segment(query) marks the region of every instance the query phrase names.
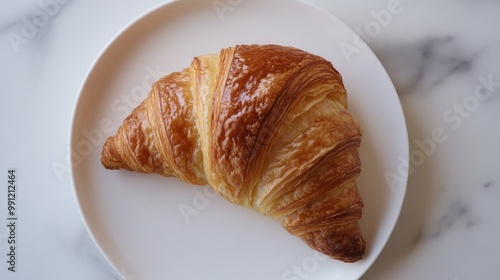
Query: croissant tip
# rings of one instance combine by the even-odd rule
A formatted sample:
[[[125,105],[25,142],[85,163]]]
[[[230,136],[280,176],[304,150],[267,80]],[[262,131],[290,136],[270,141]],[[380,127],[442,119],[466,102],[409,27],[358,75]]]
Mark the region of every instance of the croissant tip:
[[[107,169],[112,170],[119,169],[119,165],[120,161],[117,157],[118,155],[115,151],[113,140],[114,136],[108,138],[105,142],[103,146],[103,149],[101,153],[101,162],[103,166]]]
[[[336,256],[336,259],[347,263],[353,263],[358,261],[362,259],[365,253],[365,244],[363,239],[362,238],[359,240],[355,240],[352,244],[352,246],[347,246],[349,247],[344,248],[342,255],[338,256]]]
[[[101,162],[104,168],[112,170],[122,169],[143,173],[157,173],[166,177],[174,176],[190,184],[210,184],[219,194],[232,203],[244,205],[282,220],[284,227],[292,234],[303,239],[310,247],[334,259],[348,263],[356,262],[364,257],[365,245],[357,220],[361,217],[362,201],[353,179],[359,175],[360,162],[358,152],[362,132],[358,123],[347,113],[347,94],[340,73],[325,59],[295,48],[276,45],[238,45],[221,50],[220,54],[206,55],[195,58],[191,67],[168,75],[155,82],[149,96],[124,121],[116,135],[108,138],[102,147]]]
[[[351,222],[351,223],[326,229],[310,232],[303,235],[301,237],[310,247],[323,253],[333,259],[348,263],[352,263],[361,260],[365,253],[365,242],[362,236],[357,222]]]
[[[358,261],[362,259],[365,253],[365,244],[363,238],[352,240],[347,244],[343,244],[328,246],[319,249],[324,253],[334,259],[347,263],[353,263]]]

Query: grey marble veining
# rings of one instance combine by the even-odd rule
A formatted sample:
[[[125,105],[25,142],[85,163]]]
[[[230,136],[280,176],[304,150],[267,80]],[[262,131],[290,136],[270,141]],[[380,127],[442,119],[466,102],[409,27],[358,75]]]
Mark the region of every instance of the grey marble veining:
[[[445,82],[451,77],[455,75],[463,76],[470,75],[474,78],[477,59],[485,54],[489,48],[494,48],[495,44],[473,50],[461,45],[456,38],[450,35],[428,38],[419,42],[415,42],[403,44],[395,42],[385,48],[381,48],[377,53],[382,61],[385,61],[386,68],[393,78],[399,94],[405,94],[414,92],[421,94],[427,94],[435,88]],[[403,67],[404,71],[400,71]]]
[[[462,229],[467,228],[474,226],[479,222],[477,218],[474,218],[474,213],[471,213],[470,207],[462,201],[457,199],[457,200],[451,202],[446,211],[437,221],[432,228],[426,233],[422,233],[420,237],[420,241],[424,241],[427,239],[438,238],[442,237],[449,231],[454,229],[454,227],[458,227]]]
[[[42,44],[47,40],[46,38],[50,33],[53,24],[57,21],[59,16],[63,13],[67,5],[71,3],[71,0],[57,1],[40,1],[33,3],[32,7],[28,10],[15,17],[10,19],[6,22],[0,22],[0,33],[9,43],[15,53],[18,53],[27,48],[31,50],[35,50],[40,48],[40,44]]]
[[[440,128],[447,134],[447,141],[441,144],[416,167],[409,179],[407,197],[393,235],[378,260],[362,279],[432,279],[441,280],[500,279],[498,261],[500,221],[497,216],[500,211],[500,171],[500,100],[500,53],[500,1],[492,0],[473,1],[467,0],[425,1],[399,1],[403,8],[368,44],[383,63],[398,90],[408,126],[411,150],[421,149],[415,141],[429,138],[433,129]],[[0,111],[5,112],[11,107],[19,108],[15,115],[0,115],[0,128],[2,132],[2,151],[15,150],[17,156],[6,159],[0,156],[0,171],[16,165],[21,171],[20,192],[21,202],[20,227],[19,272],[13,276],[6,271],[5,264],[0,265],[0,279],[79,279],[114,280],[120,278],[94,245],[84,226],[75,203],[68,174],[58,178],[51,167],[52,162],[64,162],[67,156],[68,128],[72,105],[84,74],[101,49],[118,30],[131,20],[161,1],[45,1],[9,2],[0,3]],[[390,1],[384,0],[339,1],[317,0],[312,2],[324,7],[353,27],[362,28],[373,19],[373,13],[385,9]],[[474,93],[484,79],[490,79],[491,95],[475,104]],[[0,229],[0,260],[6,255],[6,232],[3,225]],[[5,192],[0,192],[0,221],[4,221]],[[126,268],[119,268],[126,279],[144,280],[127,274]],[[452,117],[459,118],[460,124],[443,117],[450,109]],[[38,144],[33,146],[30,139],[15,136],[26,135],[37,140]],[[468,111],[455,111],[457,106],[473,108]]]
[[[107,263],[106,259],[101,255],[93,241],[88,234],[86,229],[82,228],[77,237],[76,240],[71,240],[72,244],[68,246],[72,251],[76,253],[79,258],[79,262],[91,264],[89,265],[94,268],[95,272],[94,271],[95,276],[103,279],[114,280],[120,280],[121,278]]]

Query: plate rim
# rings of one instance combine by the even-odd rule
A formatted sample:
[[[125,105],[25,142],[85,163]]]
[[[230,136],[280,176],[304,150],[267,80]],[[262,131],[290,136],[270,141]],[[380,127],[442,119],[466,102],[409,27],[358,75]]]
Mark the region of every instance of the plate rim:
[[[125,276],[101,245],[90,226],[84,211],[81,199],[75,180],[75,170],[79,168],[71,159],[75,154],[75,149],[76,141],[80,138],[76,135],[75,128],[77,121],[78,109],[84,94],[84,90],[88,82],[90,77],[95,70],[99,62],[105,55],[108,49],[132,27],[152,14],[177,2],[185,2],[189,1],[197,3],[204,0],[168,0],[159,3],[140,13],[133,19],[126,24],[108,40],[93,60],[85,74],[78,89],[78,92],[73,104],[69,130],[69,145],[70,149],[69,158],[69,162],[71,185],[73,196],[77,204],[79,214],[84,224],[86,230],[90,236],[94,244],[104,258],[119,276],[123,278]],[[359,273],[360,278],[370,269],[380,256],[392,235],[399,219],[406,196],[408,184],[408,175],[409,165],[405,164],[404,170],[401,175],[402,182],[399,186],[400,196],[399,200],[396,204],[398,210],[396,216],[388,225],[389,234],[383,237],[381,242],[381,248],[372,259],[369,264],[362,268]],[[401,122],[402,135],[398,136],[404,136],[401,143],[404,147],[404,152],[403,156],[405,163],[409,162],[409,140],[408,129],[402,105],[393,82],[386,69],[380,60],[365,41],[366,48],[363,50],[369,52],[383,72],[393,91],[389,94],[394,94],[393,98],[397,99],[397,106],[391,109],[399,111],[396,113],[403,118]],[[294,2],[311,7],[325,16],[338,22],[345,29],[359,36],[356,32],[343,21],[326,9],[315,3],[305,0],[287,0],[290,2]],[[360,36],[359,40],[364,40]]]

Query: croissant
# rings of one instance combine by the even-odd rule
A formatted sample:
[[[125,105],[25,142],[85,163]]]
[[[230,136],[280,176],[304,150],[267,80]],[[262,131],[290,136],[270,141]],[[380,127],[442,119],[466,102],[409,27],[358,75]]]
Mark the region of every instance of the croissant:
[[[248,207],[279,220],[288,232],[302,239],[311,247],[335,259],[352,263],[362,258],[365,246],[358,223],[362,213],[363,203],[356,185],[356,179],[360,173],[360,160],[358,154],[362,133],[359,123],[347,112],[347,95],[340,75],[329,61],[296,48],[274,45],[238,45],[222,49],[219,54],[202,55],[194,58],[189,68],[165,76],[153,84],[149,95],[124,121],[115,135],[108,138],[103,147],[101,162],[108,169],[125,169],[145,173],[156,173],[198,185],[209,185],[229,202]]]

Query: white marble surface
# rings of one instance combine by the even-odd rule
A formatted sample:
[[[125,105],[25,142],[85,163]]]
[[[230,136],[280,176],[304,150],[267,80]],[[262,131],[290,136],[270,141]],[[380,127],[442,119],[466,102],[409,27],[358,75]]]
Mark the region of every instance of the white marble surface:
[[[408,124],[412,161],[407,194],[400,218],[392,236],[380,257],[362,279],[436,279],[443,280],[500,279],[500,203],[500,54],[500,1],[492,0],[395,1],[379,0],[346,1],[313,0],[359,32],[383,63],[397,88]],[[137,1],[28,0],[24,1],[1,1],[0,8],[0,166],[2,185],[0,197],[0,279],[120,279],[93,244],[79,215],[73,194],[67,165],[70,118],[78,89],[87,70],[99,52],[117,31],[143,12],[161,2],[157,0]],[[6,226],[7,170],[13,166],[17,171],[17,246],[16,273],[8,272],[7,255],[8,230]],[[347,46],[353,56],[364,45],[354,41]],[[121,272],[127,279],[136,279],[123,268]]]

